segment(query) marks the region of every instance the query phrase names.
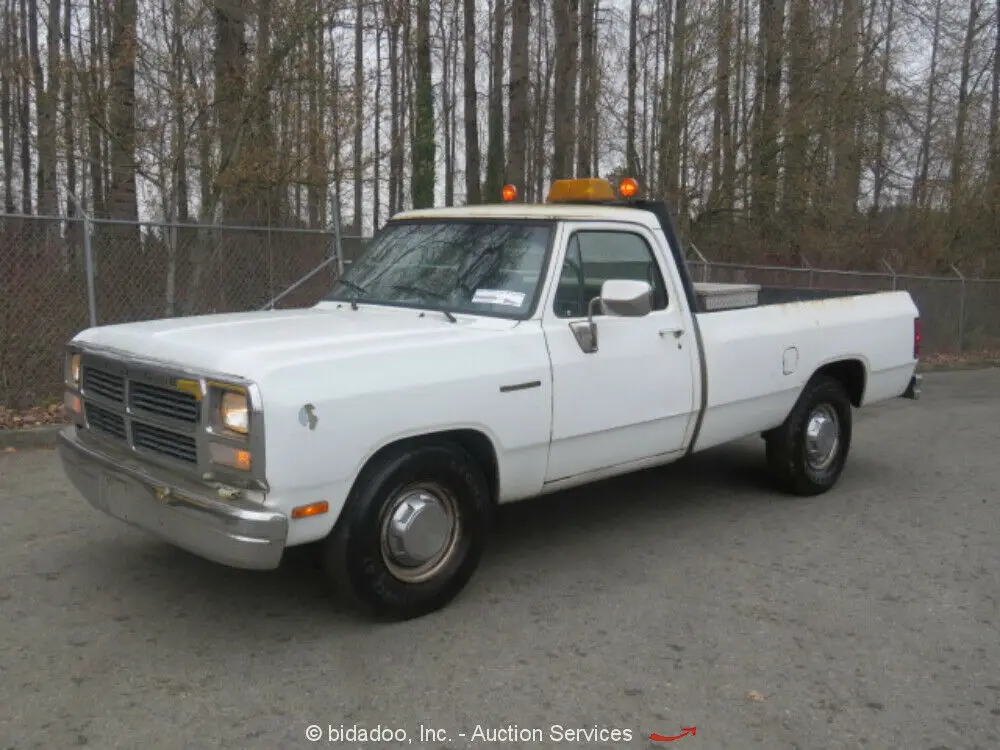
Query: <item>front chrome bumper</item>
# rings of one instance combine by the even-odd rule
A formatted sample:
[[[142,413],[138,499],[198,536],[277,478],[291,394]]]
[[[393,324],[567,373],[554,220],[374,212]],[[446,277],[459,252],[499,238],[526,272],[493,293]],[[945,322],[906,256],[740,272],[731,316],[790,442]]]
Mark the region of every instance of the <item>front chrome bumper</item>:
[[[280,562],[287,538],[288,520],[284,514],[262,509],[240,500],[223,500],[210,494],[211,488],[198,486],[156,468],[113,458],[82,443],[77,436],[75,427],[70,427],[59,434],[59,453],[66,474],[74,486],[94,508],[154,535],[175,546],[212,561],[232,567],[263,570],[276,568]]]
[[[903,398],[915,400],[919,399],[921,395],[921,391],[922,375],[916,374],[912,376],[910,381],[906,390],[902,395]]]

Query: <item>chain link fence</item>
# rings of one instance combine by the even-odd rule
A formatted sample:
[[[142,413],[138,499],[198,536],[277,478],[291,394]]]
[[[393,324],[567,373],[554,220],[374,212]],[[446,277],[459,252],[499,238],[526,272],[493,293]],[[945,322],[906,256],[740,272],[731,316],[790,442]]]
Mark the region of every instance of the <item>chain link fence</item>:
[[[338,243],[347,263],[361,251],[362,239],[319,230],[122,222],[111,220],[0,215],[0,405],[15,409],[48,404],[62,398],[63,345],[78,332],[95,324],[104,325],[168,317],[259,310],[272,303],[278,309],[313,305],[331,286],[338,271]]]
[[[62,399],[62,346],[86,327],[167,317],[255,310],[269,306],[289,308],[313,305],[331,287],[341,263],[350,263],[363,249],[365,238],[339,236],[338,232],[297,228],[233,227],[49,217],[0,215],[0,405],[15,409],[46,405]],[[914,297],[922,318],[926,353],[957,353],[970,350],[1000,349],[1000,280],[910,275],[716,263],[701,258],[688,262],[695,280],[848,291],[908,290]]]

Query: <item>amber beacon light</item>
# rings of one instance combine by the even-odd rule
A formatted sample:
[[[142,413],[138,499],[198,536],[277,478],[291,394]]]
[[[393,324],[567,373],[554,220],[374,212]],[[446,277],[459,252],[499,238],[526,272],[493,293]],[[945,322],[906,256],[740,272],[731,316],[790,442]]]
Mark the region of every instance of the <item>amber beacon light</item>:
[[[619,193],[623,198],[628,199],[634,198],[639,193],[639,184],[634,178],[626,177],[619,183]]]
[[[502,197],[505,202],[511,202],[515,200],[517,196],[517,188],[513,185],[505,185],[502,190]]]

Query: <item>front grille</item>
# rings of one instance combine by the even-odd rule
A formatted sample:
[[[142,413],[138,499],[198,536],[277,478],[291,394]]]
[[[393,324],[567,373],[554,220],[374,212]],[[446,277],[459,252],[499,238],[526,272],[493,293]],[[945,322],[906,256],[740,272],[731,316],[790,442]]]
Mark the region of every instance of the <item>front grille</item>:
[[[191,465],[198,465],[198,452],[196,435],[200,414],[200,402],[192,395],[164,385],[163,373],[147,373],[137,370],[126,373],[121,363],[85,355],[82,365],[81,382],[85,416],[88,427],[106,439],[119,442],[125,447]]]
[[[140,382],[131,382],[130,387],[130,403],[133,409],[139,409],[157,415],[192,424],[198,423],[199,405],[197,399],[191,394]]]
[[[89,394],[97,395],[115,402],[124,402],[125,380],[123,375],[89,367],[84,367],[82,373],[82,388]]]
[[[197,448],[194,436],[184,436],[147,424],[133,422],[133,443],[137,448],[168,456],[187,463],[197,464]]]
[[[124,416],[98,406],[88,402],[85,406],[85,416],[90,427],[106,435],[123,441],[126,440],[126,432]]]

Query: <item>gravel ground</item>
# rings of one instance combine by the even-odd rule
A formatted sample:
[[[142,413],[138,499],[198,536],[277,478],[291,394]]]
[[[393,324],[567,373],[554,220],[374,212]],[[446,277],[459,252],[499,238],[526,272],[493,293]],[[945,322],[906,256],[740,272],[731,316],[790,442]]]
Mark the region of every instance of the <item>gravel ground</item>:
[[[513,747],[649,747],[830,750],[845,748],[948,750],[1000,748],[1000,397],[1000,369],[926,376],[924,400],[895,402],[859,412],[851,461],[838,490],[814,499],[785,498],[763,485],[761,440],[744,440],[677,464],[505,509],[495,542],[468,590],[446,610],[415,622],[376,626],[343,611],[326,593],[305,556],[294,556],[274,573],[241,572],[203,562],[94,512],[70,489],[51,450],[0,455],[0,748],[98,748]],[[404,742],[337,740],[340,725],[408,733]],[[620,731],[604,740],[575,742],[551,733],[553,726]],[[694,725],[698,732],[669,745],[649,743],[650,732],[673,736]],[[475,739],[476,726],[491,733],[516,727],[515,738]],[[309,725],[320,726],[321,740],[307,739]],[[518,741],[516,734],[534,731],[537,741]]]

